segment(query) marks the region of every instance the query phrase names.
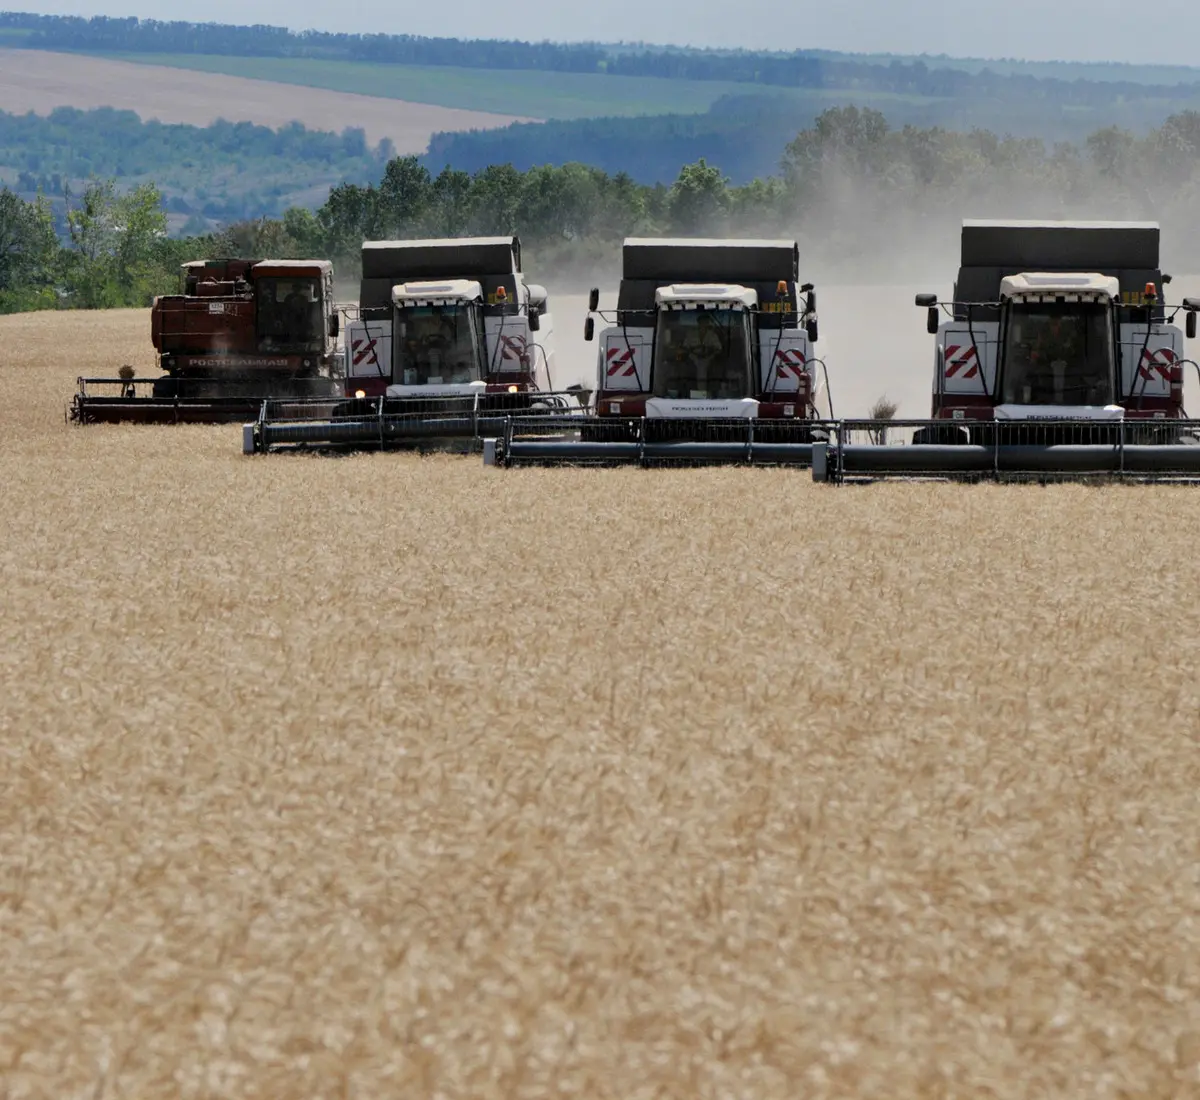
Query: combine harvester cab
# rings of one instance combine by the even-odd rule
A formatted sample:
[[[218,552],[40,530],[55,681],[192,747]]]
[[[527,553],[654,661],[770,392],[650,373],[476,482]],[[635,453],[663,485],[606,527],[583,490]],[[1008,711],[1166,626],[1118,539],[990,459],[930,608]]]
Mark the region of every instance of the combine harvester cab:
[[[347,325],[345,336],[345,396],[340,401],[264,404],[257,421],[244,427],[245,453],[297,446],[357,448],[434,447],[441,449],[476,449],[485,434],[501,432],[506,418],[515,415],[579,417],[586,393],[554,391],[553,321],[545,288],[527,282],[521,268],[520,241],[515,237],[364,243],[358,317]]]
[[[238,422],[256,414],[266,397],[301,398],[340,393],[341,360],[338,351],[339,315],[334,304],[332,265],[327,261],[217,260],[192,262],[182,267],[180,294],[157,297],[151,309],[151,336],[163,374],[156,378],[138,378],[126,367],[117,378],[81,378],[70,416],[79,423],[114,422],[172,423],[181,422]]]
[[[628,239],[623,245],[623,274],[615,312],[600,317],[611,323],[597,334],[594,314],[599,313],[599,290],[591,292],[584,339],[599,342],[595,412],[570,439],[549,439],[537,424],[514,417],[506,434],[485,453],[488,462],[692,464],[754,463],[807,464],[832,412],[824,364],[812,354],[818,335],[815,292],[811,285],[798,286],[799,252],[795,241]]]
[[[1200,476],[1197,424],[1188,419],[1183,405],[1185,357],[1185,332],[1171,323],[1181,308],[1187,314],[1186,337],[1195,337],[1197,299],[1173,309],[1164,305],[1162,290],[1172,280],[1159,269],[1159,226],[1149,223],[967,222],[962,230],[962,262],[952,302],[942,303],[932,294],[917,295],[916,304],[928,312],[927,330],[936,337],[931,421],[843,422],[816,467],[828,478],[897,475],[1050,479],[1100,475],[1152,477]],[[911,428],[911,445],[902,439]]]

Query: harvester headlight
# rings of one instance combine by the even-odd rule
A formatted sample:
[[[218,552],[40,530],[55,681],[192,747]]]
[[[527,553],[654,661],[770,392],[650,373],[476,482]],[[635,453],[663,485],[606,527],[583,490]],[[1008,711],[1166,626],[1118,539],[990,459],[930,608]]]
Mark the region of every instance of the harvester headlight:
[[[508,387],[508,393],[514,394],[518,392],[518,386],[514,384]]]
[[[303,359],[303,367],[307,369],[310,368],[312,364],[310,359]]]
[[[359,399],[363,399],[366,395],[364,390],[360,389],[355,391],[355,397]]]

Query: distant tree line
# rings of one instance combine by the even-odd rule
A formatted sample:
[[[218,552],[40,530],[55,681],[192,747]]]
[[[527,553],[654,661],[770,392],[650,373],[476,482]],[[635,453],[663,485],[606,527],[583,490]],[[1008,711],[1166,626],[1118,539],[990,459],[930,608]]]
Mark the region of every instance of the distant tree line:
[[[433,236],[520,234],[534,270],[574,271],[594,282],[625,235],[784,235],[799,239],[808,263],[850,274],[891,254],[907,279],[935,241],[951,241],[962,216],[1154,218],[1163,222],[1169,247],[1189,257],[1200,244],[1193,212],[1200,207],[1200,112],[1180,113],[1144,138],[1114,127],[1096,132],[1084,143],[1052,145],[980,131],[958,133],[937,128],[891,127],[882,113],[851,107],[828,110],[786,145],[776,172],[740,186],[732,185],[719,166],[701,160],[681,167],[671,185],[640,185],[628,175],[576,164],[518,169],[505,163],[471,172],[447,168],[435,175],[415,157],[393,158],[376,183],[338,183],[318,210],[294,207],[280,217],[243,220],[212,235],[167,239],[160,193],[149,186],[121,196],[110,183],[93,182],[77,196],[68,196],[65,233],[57,235],[45,198],[29,200],[0,189],[0,310],[73,306],[141,305],[176,285],[178,264],[187,259],[235,255],[333,259],[341,275],[354,277],[362,240]]]
[[[0,26],[28,33],[22,42],[32,48],[100,52],[182,53],[233,56],[291,57],[493,69],[588,73],[726,82],[804,89],[854,91],[969,100],[1037,100],[1075,106],[1101,106],[1120,101],[1171,103],[1197,98],[1200,87],[1042,78],[926,66],[923,62],[881,61],[844,56],[832,58],[817,51],[773,52],[742,50],[712,50],[432,38],[407,35],[351,34],[311,31],[293,32],[284,28],[101,17],[48,16],[0,12]]]
[[[225,221],[268,213],[279,215],[304,192],[343,180],[364,182],[375,178],[396,152],[388,139],[372,148],[362,129],[348,128],[340,134],[310,130],[296,122],[278,129],[241,122],[218,121],[206,127],[143,121],[133,112],[102,108],[86,111],[62,107],[45,116],[0,112],[0,169],[6,172],[18,192],[30,197],[39,192],[50,199],[59,222],[63,216],[61,200],[72,184],[77,188],[91,178],[113,178],[124,184],[153,181],[165,194],[169,212]]]

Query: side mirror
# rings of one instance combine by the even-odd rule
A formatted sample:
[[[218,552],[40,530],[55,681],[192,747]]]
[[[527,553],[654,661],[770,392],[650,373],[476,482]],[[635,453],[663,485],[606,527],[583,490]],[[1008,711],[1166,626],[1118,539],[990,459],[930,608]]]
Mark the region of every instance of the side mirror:
[[[590,342],[594,340],[595,326],[593,316],[588,316],[585,321],[584,332],[584,337],[585,341]]]
[[[1186,335],[1188,339],[1195,339],[1197,335],[1197,314],[1194,312],[1188,312],[1186,320],[1185,329]]]
[[[937,335],[940,327],[940,316],[938,306],[929,306],[927,317],[927,332],[932,335]]]
[[[599,305],[599,288],[592,288],[589,294],[588,305],[589,312],[597,312]]]
[[[1185,298],[1182,304],[1183,308],[1191,312],[1200,312],[1200,298]]]
[[[540,315],[536,312],[530,312],[528,315],[528,326],[530,331],[535,333],[540,331]]]
[[[938,303],[937,294],[922,293],[917,295],[915,301],[916,306],[920,308],[925,308],[936,307]]]
[[[332,338],[337,338],[340,331],[340,315],[336,312],[330,315],[329,331]]]
[[[814,344],[818,342],[819,334],[818,323],[817,318],[813,317],[806,322],[806,332],[809,342]]]
[[[817,309],[817,297],[815,289],[811,289],[807,292],[806,307],[807,312],[811,313],[815,313]]]

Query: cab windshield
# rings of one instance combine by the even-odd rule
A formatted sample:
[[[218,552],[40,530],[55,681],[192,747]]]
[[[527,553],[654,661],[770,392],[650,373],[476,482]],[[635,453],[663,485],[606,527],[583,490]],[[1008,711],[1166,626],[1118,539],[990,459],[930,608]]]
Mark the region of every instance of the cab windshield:
[[[320,281],[313,278],[261,278],[255,282],[257,302],[257,333],[262,350],[319,354],[323,351],[324,337],[322,318],[324,314]]]
[[[1102,303],[1012,303],[1009,311],[1000,399],[1002,403],[1030,405],[1109,405],[1115,401],[1115,350],[1110,309]]]
[[[402,385],[428,385],[466,383],[483,380],[484,374],[484,347],[479,305],[472,302],[448,305],[398,306],[395,315],[394,345],[396,349],[396,381]]]
[[[740,399],[752,396],[750,314],[744,310],[718,309],[668,310],[660,311],[654,362],[653,391],[657,396],[674,399]]]

